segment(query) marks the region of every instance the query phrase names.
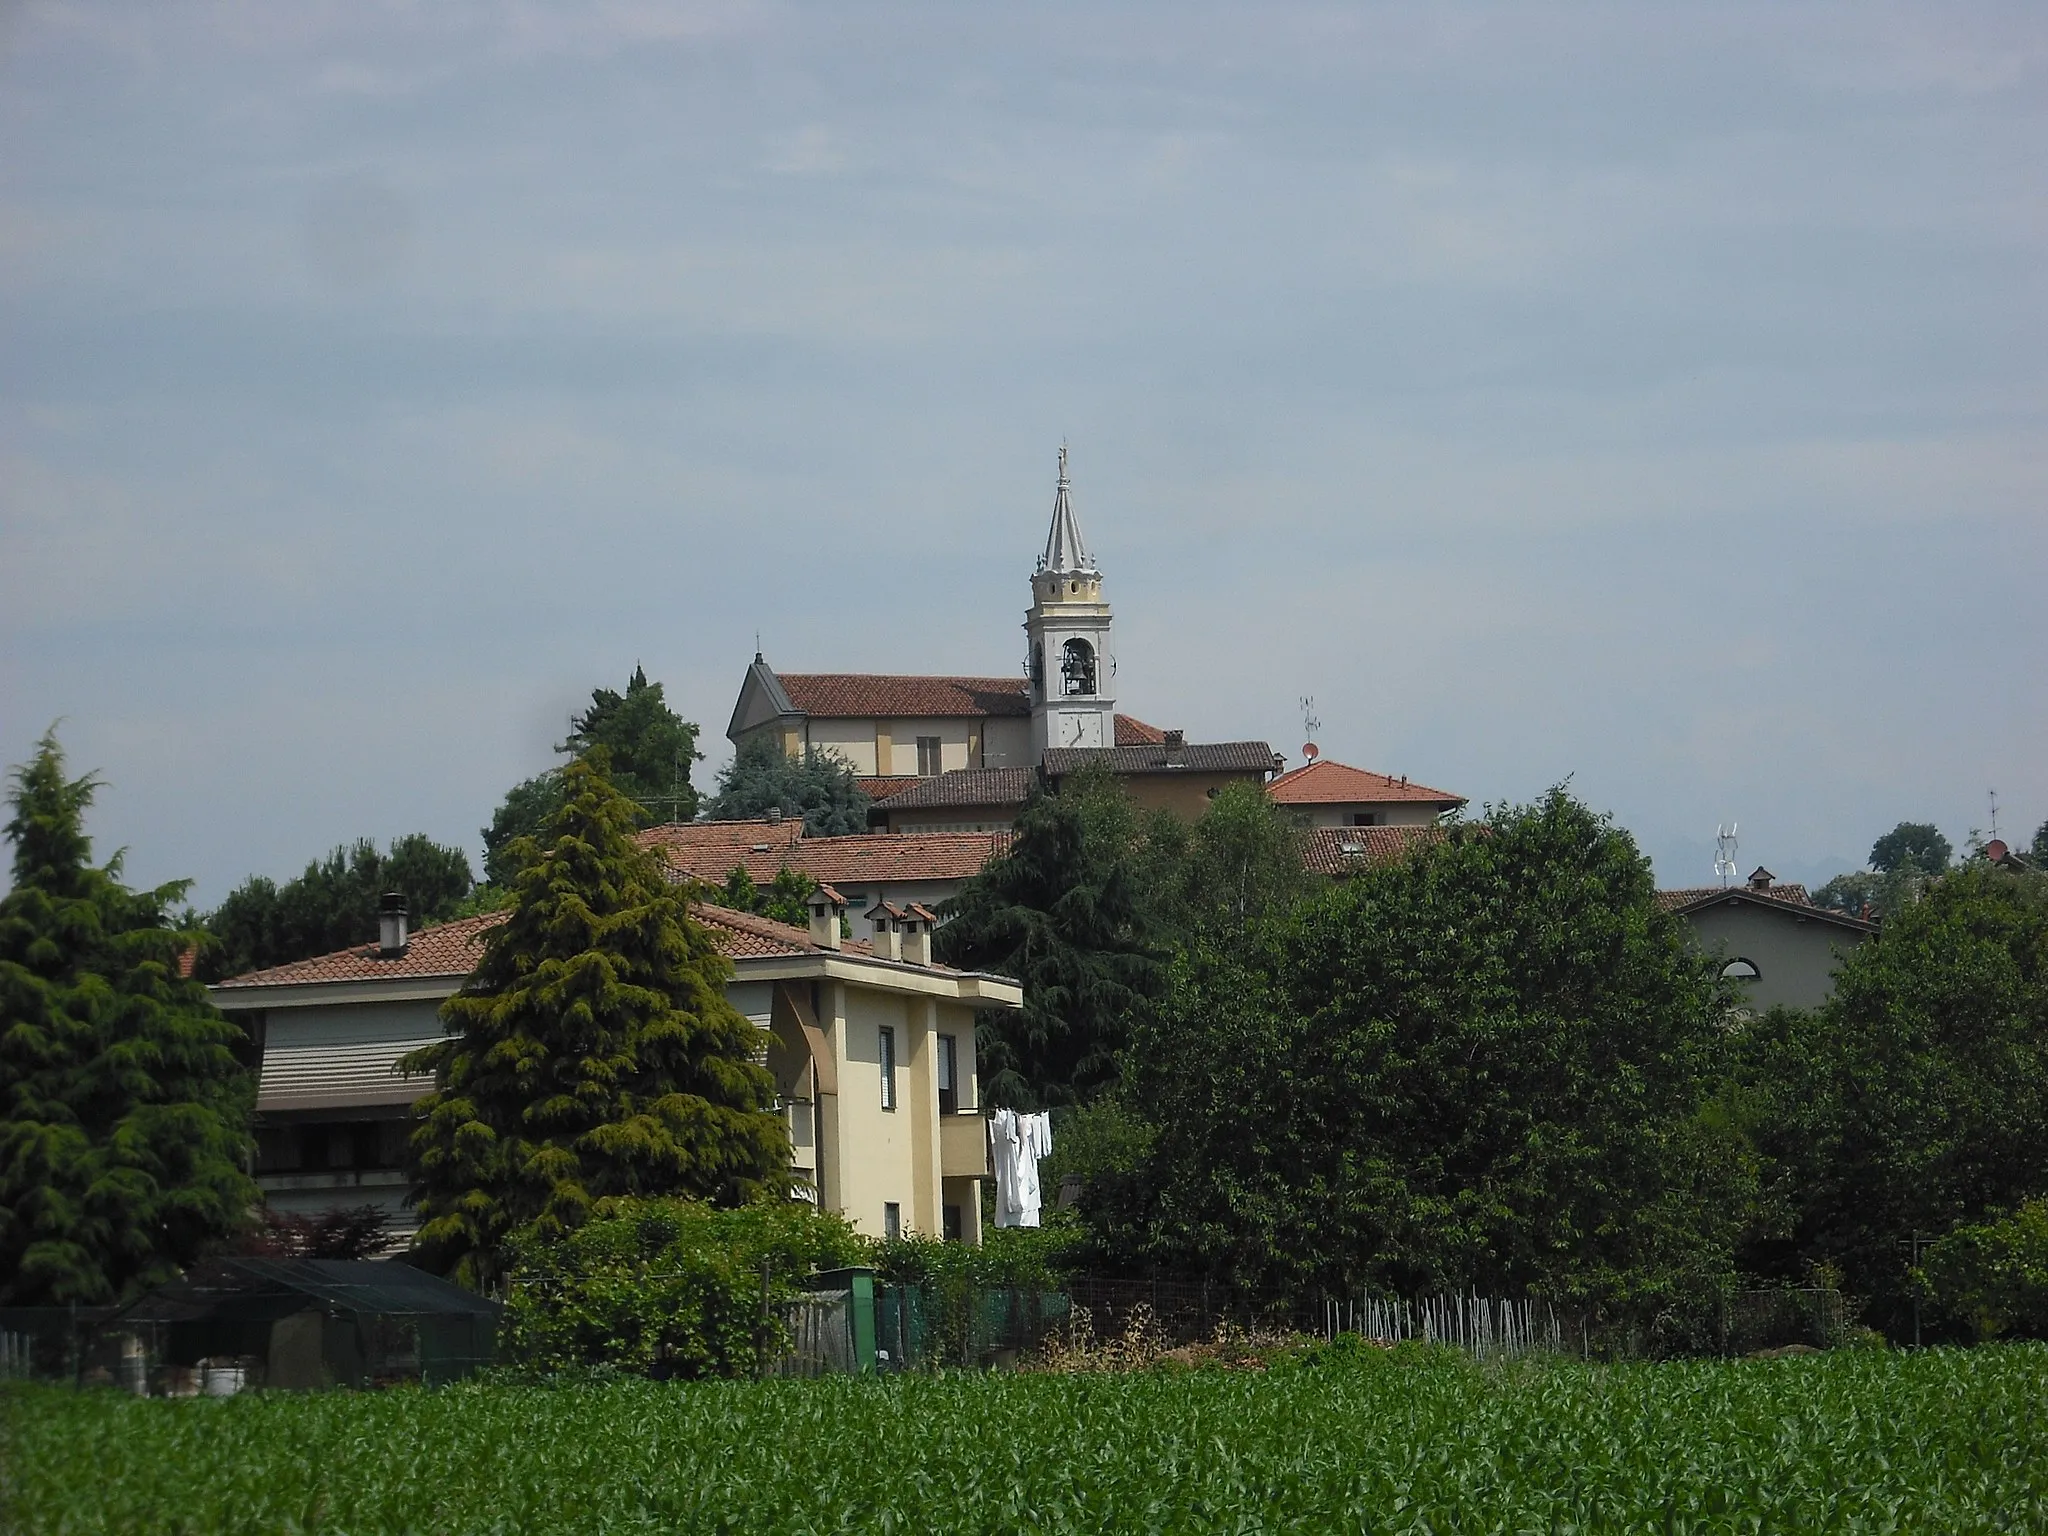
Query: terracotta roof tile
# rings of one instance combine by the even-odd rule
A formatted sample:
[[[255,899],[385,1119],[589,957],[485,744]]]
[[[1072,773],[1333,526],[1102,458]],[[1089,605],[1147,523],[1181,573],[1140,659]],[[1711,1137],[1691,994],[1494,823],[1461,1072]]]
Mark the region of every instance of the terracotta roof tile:
[[[854,782],[874,801],[882,800],[925,781],[917,776],[856,776]]]
[[[735,865],[745,865],[752,874],[756,860],[765,858],[771,861],[769,877],[782,865],[775,861],[781,853],[802,838],[804,826],[801,816],[783,818],[779,823],[760,820],[672,823],[644,829],[635,838],[644,846],[659,849],[678,865],[702,876],[722,881]]]
[[[1120,747],[1160,744],[1165,741],[1165,732],[1133,717],[1119,713],[1114,718],[1116,745]]]
[[[796,709],[815,718],[949,718],[1029,715],[1028,681],[1021,676],[997,678],[976,677],[777,673],[779,680]]]
[[[1024,767],[953,770],[935,776],[913,780],[907,788],[885,800],[878,800],[875,808],[889,811],[941,807],[997,807],[1007,810],[1022,805],[1028,797],[1034,778],[1033,771]]]
[[[1274,764],[1271,747],[1261,740],[1219,743],[1186,743],[1173,762],[1164,743],[1108,748],[1054,748],[1044,754],[1044,770],[1056,779],[1090,764],[1100,764],[1119,776],[1158,773],[1268,773]]]
[[[1876,933],[1877,925],[1871,921],[1812,903],[1802,884],[1776,884],[1762,890],[1743,884],[1724,887],[1719,886],[1657,892],[1658,903],[1664,910],[1681,915],[1723,903],[1752,905],[1789,914],[1800,920],[1817,921],[1866,933]]]
[[[1743,883],[1727,887],[1717,886],[1661,890],[1656,893],[1657,904],[1666,911],[1673,911],[1713,896],[1724,895],[1757,894],[1753,888]],[[1796,883],[1771,884],[1762,894],[1777,900],[1803,906],[1813,905],[1804,884]]]
[[[243,975],[217,984],[220,989],[407,978],[459,978],[468,976],[480,961],[488,932],[506,919],[504,912],[492,912],[424,928],[413,936],[403,957],[380,959],[375,943],[360,945],[318,957]],[[692,902],[691,914],[710,931],[720,951],[732,959],[811,954],[819,950],[804,929],[704,902]],[[873,949],[866,941],[844,940],[841,951],[870,956]]]
[[[1314,873],[1335,876],[1347,875],[1367,865],[1392,862],[1419,846],[1442,837],[1443,829],[1428,825],[1399,825],[1349,828],[1319,828],[1304,830],[1302,848],[1305,867]]]
[[[1398,802],[1425,802],[1448,808],[1467,804],[1465,797],[1394,777],[1360,769],[1327,759],[1320,759],[1279,776],[1268,785],[1268,793],[1277,804],[1298,806]]]

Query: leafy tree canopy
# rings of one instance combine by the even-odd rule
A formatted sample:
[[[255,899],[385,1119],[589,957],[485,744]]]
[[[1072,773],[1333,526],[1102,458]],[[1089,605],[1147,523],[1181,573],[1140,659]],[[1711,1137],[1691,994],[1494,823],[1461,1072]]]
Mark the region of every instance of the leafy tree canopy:
[[[721,890],[714,893],[714,899],[726,907],[763,916],[798,927],[804,927],[809,921],[808,899],[817,888],[817,882],[807,875],[784,866],[766,889],[757,885],[743,866],[734,866]]]
[[[1201,817],[1190,824],[1167,811],[1158,811],[1143,824],[1143,845],[1134,853],[1152,925],[1163,940],[1184,945],[1201,940],[1218,941],[1243,932],[1262,919],[1288,912],[1318,885],[1304,868],[1301,830],[1294,815],[1274,804],[1259,785],[1240,782],[1222,787]]]
[[[1136,825],[1113,780],[1076,774],[1058,794],[1035,792],[1018,819],[1016,840],[946,903],[937,940],[945,963],[1011,976],[1023,983],[1024,1009],[985,1014],[976,1040],[981,1091],[992,1104],[1024,1108],[1087,1102],[1115,1082],[1133,1021],[1158,989],[1162,970],[1139,897],[1133,842],[1105,830]]]
[[[415,1199],[424,1222],[417,1240],[427,1262],[481,1288],[496,1279],[508,1243],[550,1242],[581,1225],[597,1201],[614,1196],[678,1195],[731,1206],[775,1189],[786,1175],[790,1151],[754,1026],[724,998],[731,967],[649,852],[635,845],[636,809],[606,775],[608,753],[600,746],[563,768],[564,802],[536,839],[516,848],[512,903],[469,983],[442,1008],[450,1037],[407,1058],[407,1070],[432,1072],[436,1087],[417,1106],[423,1122],[413,1139]]]
[[[2048,1193],[2048,891],[2039,880],[1976,862],[1933,882],[1922,900],[1890,916],[1878,938],[1851,951],[1842,962],[1830,1001],[1810,1014],[1775,1011],[1744,1034],[1741,1071],[1757,1104],[1758,1142],[1781,1170],[1792,1212],[1786,1239],[1760,1248],[1753,1265],[1790,1273],[1819,1260],[1839,1265],[1852,1292],[1870,1300],[1872,1320],[1896,1333],[1910,1316],[1909,1251],[1899,1245],[1917,1233],[1930,1236]]]
[[[636,806],[639,823],[695,820],[700,798],[690,781],[691,768],[703,755],[696,749],[698,726],[681,718],[666,704],[663,684],[649,681],[638,664],[623,693],[603,687],[593,689],[590,706],[572,718],[570,734],[555,750],[575,758],[600,745],[608,750],[611,780]],[[564,791],[558,768],[522,781],[509,791],[481,835],[485,846],[484,878],[495,886],[508,885],[514,872],[507,851],[517,838],[535,835],[561,805]]]
[[[1952,846],[1933,824],[1902,822],[1878,839],[1871,849],[1869,865],[1880,873],[1915,871],[1926,876],[1940,875],[1949,867],[1953,854]]]
[[[1198,942],[1177,960],[1162,1006],[1142,1015],[1124,1096],[1155,1128],[1128,1207],[1101,1214],[1136,1261],[1219,1273],[1241,1284],[1298,1291],[1373,1286],[1407,1294],[1472,1287],[1493,1295],[1532,1291],[1660,1317],[1677,1336],[1712,1327],[1751,1179],[1742,1148],[1703,1117],[1726,1003],[1711,967],[1656,904],[1650,871],[1629,837],[1558,789],[1534,806],[1497,810],[1488,828],[1456,829],[1402,861],[1368,868],[1224,943]]]
[[[2048,861],[2048,821],[2045,821],[2033,836],[2029,851],[2036,860]]]
[[[741,743],[733,760],[719,774],[719,792],[707,808],[707,820],[752,820],[773,814],[802,818],[808,836],[831,836],[866,832],[869,798],[857,783],[852,767],[836,754],[808,748],[801,758],[789,758],[773,740],[758,735]]]
[[[245,1037],[209,1004],[203,985],[180,975],[180,957],[198,936],[173,928],[167,915],[188,882],[134,892],[119,882],[119,859],[94,867],[83,819],[97,785],[91,776],[68,781],[54,731],[12,776],[13,889],[0,902],[0,1305],[116,1303],[169,1278],[241,1224],[257,1193],[243,1171],[254,1086],[234,1055]]]
[[[403,892],[415,927],[455,916],[470,895],[473,882],[466,854],[416,833],[396,839],[383,854],[367,838],[334,850],[324,859],[309,863],[302,875],[279,886],[264,876],[251,877],[203,919],[208,938],[199,955],[199,971],[208,981],[326,953],[376,938],[377,912],[383,893]]]

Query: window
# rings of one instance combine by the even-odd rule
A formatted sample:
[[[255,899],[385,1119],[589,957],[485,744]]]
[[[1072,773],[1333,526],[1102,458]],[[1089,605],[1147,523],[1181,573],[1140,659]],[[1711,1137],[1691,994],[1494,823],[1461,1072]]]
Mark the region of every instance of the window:
[[[883,1210],[883,1219],[884,1237],[888,1240],[899,1240],[902,1235],[901,1210],[899,1202],[885,1202]]]
[[[1354,812],[1350,818],[1350,825],[1357,827],[1372,827],[1380,824],[1379,817],[1376,813],[1366,812]]]
[[[896,1072],[895,1031],[892,1027],[884,1026],[879,1029],[879,1052],[881,1095],[881,1107],[886,1111],[896,1110],[896,1097],[895,1076]]]
[[[959,1204],[948,1204],[943,1207],[942,1223],[944,1239],[950,1241],[962,1241],[964,1233],[964,1224],[962,1208]]]
[[[1753,962],[1745,958],[1737,958],[1728,962],[1722,969],[1721,974],[1724,979],[1740,981],[1754,981],[1760,979],[1760,970]]]
[[[937,776],[942,772],[941,753],[941,738],[934,736],[920,736],[916,738],[918,769],[919,776]]]
[[[1086,640],[1075,638],[1067,640],[1062,649],[1061,667],[1064,692],[1068,695],[1094,695],[1097,691],[1097,670],[1094,650]]]
[[[937,1056],[938,1102],[940,1114],[955,1114],[958,1108],[957,1071],[957,1039],[951,1035],[942,1034],[937,1037],[938,1052]]]

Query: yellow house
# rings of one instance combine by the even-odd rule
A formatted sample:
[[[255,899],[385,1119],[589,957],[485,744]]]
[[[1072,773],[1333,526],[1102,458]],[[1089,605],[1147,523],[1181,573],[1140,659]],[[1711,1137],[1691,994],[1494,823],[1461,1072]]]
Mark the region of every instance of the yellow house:
[[[873,940],[841,940],[842,900],[829,888],[819,893],[807,930],[701,903],[691,909],[735,968],[726,996],[757,1025],[793,1147],[792,1183],[872,1236],[914,1231],[974,1242],[980,1238],[978,1181],[988,1177],[986,1130],[978,1095],[974,1023],[979,1009],[1022,1007],[1020,986],[1005,978],[959,971],[931,963],[929,913],[921,907],[891,908],[872,915]],[[418,1224],[406,1200],[405,1154],[413,1104],[429,1085],[397,1071],[403,1055],[442,1036],[439,1006],[466,982],[499,915],[490,914],[407,933],[401,921],[386,940],[226,980],[209,989],[214,1002],[244,1026],[260,1046],[256,1177],[267,1204],[300,1215],[374,1204],[384,1212],[395,1235],[408,1235]]]

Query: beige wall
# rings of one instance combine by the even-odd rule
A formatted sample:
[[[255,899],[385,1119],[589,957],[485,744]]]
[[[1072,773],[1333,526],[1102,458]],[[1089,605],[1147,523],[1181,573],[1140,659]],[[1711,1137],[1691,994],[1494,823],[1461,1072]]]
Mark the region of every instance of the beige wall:
[[[876,770],[882,774],[913,776],[919,772],[917,738],[936,736],[941,740],[941,772],[980,766],[971,759],[971,746],[980,733],[980,722],[968,719],[899,719],[884,722],[891,747],[890,765]]]
[[[811,719],[807,726],[810,744],[815,749],[831,751],[845,758],[857,774],[868,775],[894,772],[891,768],[877,768],[877,742],[874,722],[865,720]]]
[[[1808,918],[1752,903],[1716,904],[1683,916],[1696,943],[1726,960],[1749,959],[1760,972],[1758,980],[1739,984],[1747,1006],[1759,1011],[1778,1005],[1800,1008],[1818,1007],[1832,992],[1832,975],[1842,955],[1869,936],[1820,919]]]
[[[1206,812],[1214,793],[1231,783],[1247,782],[1263,786],[1264,775],[1244,774],[1198,774],[1152,773],[1127,776],[1121,780],[1141,810],[1165,808],[1192,822]]]
[[[1373,824],[1393,826],[1434,824],[1438,814],[1435,807],[1426,802],[1362,802],[1354,804],[1322,805],[1289,808],[1305,816],[1307,825],[1312,828],[1330,828],[1349,827],[1356,824],[1352,819],[1355,813],[1368,813],[1377,817]]]

